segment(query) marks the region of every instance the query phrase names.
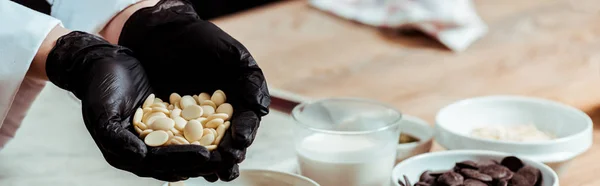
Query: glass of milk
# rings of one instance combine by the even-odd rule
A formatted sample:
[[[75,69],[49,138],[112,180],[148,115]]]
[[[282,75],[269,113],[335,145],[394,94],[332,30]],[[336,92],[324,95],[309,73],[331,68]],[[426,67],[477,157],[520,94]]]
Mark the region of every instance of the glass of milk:
[[[294,134],[295,145],[298,158],[299,172],[323,186],[388,186],[391,181],[391,172],[395,162],[396,150],[400,132],[399,125],[401,118],[400,112],[390,106],[370,100],[347,98],[337,98],[320,100],[299,105],[292,111],[292,115],[297,124]]]

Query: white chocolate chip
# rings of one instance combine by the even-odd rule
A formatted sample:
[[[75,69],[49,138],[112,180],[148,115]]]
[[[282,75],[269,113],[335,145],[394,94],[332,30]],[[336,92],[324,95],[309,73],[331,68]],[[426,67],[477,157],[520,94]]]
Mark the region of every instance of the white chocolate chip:
[[[208,121],[207,118],[201,117],[195,120],[199,121],[204,127],[205,125]]]
[[[176,136],[181,136],[181,132],[179,130],[175,128],[171,128],[170,131]]]
[[[216,128],[220,125],[224,123],[224,120],[220,118],[216,118],[216,119],[211,120],[205,124],[207,128]]]
[[[175,117],[174,122],[175,120],[175,129],[179,130],[183,130],[188,121],[187,122],[184,118],[180,117]]]
[[[197,101],[200,105],[203,101],[207,100],[210,100],[211,98],[211,96],[207,93],[202,93],[198,95]]]
[[[179,99],[183,98],[177,93],[172,93],[169,98],[170,103],[172,103],[172,104],[177,102],[181,100]]]
[[[196,120],[190,120],[186,125],[183,131],[184,132],[184,136],[187,140],[191,142],[200,140],[202,138],[203,132],[203,127],[201,123]]]
[[[143,138],[147,137],[145,136],[151,133],[152,132],[154,131],[151,129],[145,129],[147,130],[143,130],[141,134],[140,132],[140,137]]]
[[[218,135],[216,130],[212,128],[209,128],[210,132],[216,137]]]
[[[216,133],[218,134],[215,140],[214,144],[217,145],[219,144],[223,137],[225,133],[226,129],[225,125],[223,123],[221,126],[220,124],[218,128],[217,126]]]
[[[176,108],[172,110],[170,114],[170,117],[173,119],[177,117],[180,117],[181,115],[182,110],[177,108]]]
[[[154,113],[153,113],[149,115],[147,120],[144,123],[148,125],[148,126],[152,128],[153,123],[157,120],[161,118],[165,118],[167,117],[164,113],[160,112],[156,112]]]
[[[164,144],[168,141],[169,137],[168,133],[164,131],[154,131],[152,132],[146,136],[144,140],[147,145],[155,147],[160,146]]]
[[[141,122],[137,123],[134,123],[135,126],[143,130],[146,130],[148,128],[147,125]]]
[[[227,114],[223,113],[217,113],[213,114],[207,117],[207,118],[209,121],[214,119],[219,118],[225,120],[226,120],[230,117]]]
[[[152,107],[152,112],[162,112],[166,114],[170,114],[170,112],[167,108],[159,107]]]
[[[153,112],[152,111],[152,109],[153,108],[147,107],[142,109],[144,114],[149,113]]]
[[[215,136],[211,133],[210,133],[206,135],[205,135],[199,140],[200,144],[200,145],[205,146],[211,145],[214,141],[215,140]]]
[[[146,112],[143,114],[142,121],[142,122],[146,122],[148,118],[152,113],[153,112]]]
[[[201,93],[197,95],[186,95],[182,96],[176,93],[172,93],[169,98],[169,102],[165,102],[158,98],[153,94],[149,95],[142,105],[142,107],[137,109],[133,115],[132,121],[135,130],[148,146],[156,146],[192,144],[204,146],[210,151],[217,149],[227,130],[231,125],[230,120],[234,112],[232,104],[226,103],[227,98],[225,94],[222,90],[216,90],[212,95],[205,93]]]
[[[184,137],[183,134],[183,132],[181,130],[180,133],[174,135],[177,136]]]
[[[154,102],[155,96],[154,94],[150,94],[144,102],[142,107],[145,108],[150,107]]]
[[[204,128],[203,131],[203,136],[205,136],[209,134],[213,134],[211,130],[208,128]]]
[[[215,150],[217,147],[217,145],[209,145],[204,147],[206,148],[210,151]]]
[[[166,106],[161,102],[162,103],[154,103],[149,107],[153,108],[156,107],[165,108],[166,110],[167,106]]]
[[[171,138],[170,138],[166,141],[168,142],[166,142],[161,146],[166,146],[173,145],[172,141],[171,143]]]
[[[192,98],[193,96],[194,100],[198,101],[196,100],[198,100],[198,95],[193,95]],[[199,104],[198,102],[197,104]]]
[[[197,119],[203,115],[203,110],[200,106],[196,105],[191,105],[183,109],[181,114],[184,119],[189,120]]]
[[[180,100],[180,108],[184,109],[189,106],[196,105],[197,105],[195,100],[192,96],[186,95],[187,96],[183,96]]]
[[[203,111],[202,117],[203,115],[203,117],[207,117],[207,119],[210,115],[214,114],[215,110],[212,106],[206,105],[205,105],[201,106],[201,107]]]
[[[171,138],[168,143],[170,145],[181,145],[183,144],[174,138]]]
[[[231,104],[227,103],[222,103],[224,104],[219,105],[217,109],[216,108],[216,113],[223,113],[229,115],[227,116],[232,116],[233,112],[233,108]],[[228,117],[227,119],[229,119]]]
[[[138,108],[134,114],[133,118],[133,122],[134,124],[142,122],[143,114],[143,109],[139,108]]]
[[[173,128],[175,124],[174,120],[164,117],[166,118],[161,118],[156,120],[151,126],[153,130],[161,130],[168,131],[172,128]]]
[[[175,144],[180,144],[178,145],[187,144],[191,144],[184,138],[179,136],[175,136],[170,140],[173,142],[175,142]]]
[[[167,130],[167,133],[169,137],[169,139],[173,138],[174,136],[173,132],[169,130],[168,132]]]
[[[202,102],[201,105],[201,106],[205,105],[209,105],[213,107],[214,108],[216,108],[216,104],[212,101],[210,100],[206,100]]]
[[[221,90],[217,90],[212,94],[211,101],[213,102],[217,105],[221,105],[221,104],[225,103],[226,99],[226,97],[225,93]]]
[[[134,127],[136,132],[139,134],[140,134],[144,131],[143,130],[136,126]]]

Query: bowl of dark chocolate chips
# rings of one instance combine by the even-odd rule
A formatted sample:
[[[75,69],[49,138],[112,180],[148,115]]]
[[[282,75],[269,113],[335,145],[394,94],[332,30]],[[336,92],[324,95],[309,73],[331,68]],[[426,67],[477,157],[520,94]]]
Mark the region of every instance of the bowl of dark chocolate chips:
[[[559,179],[556,173],[549,167],[545,164],[527,159],[516,157],[506,153],[492,151],[472,150],[453,150],[449,151],[434,152],[420,155],[407,159],[395,166],[392,175],[392,181],[395,186],[559,186]]]

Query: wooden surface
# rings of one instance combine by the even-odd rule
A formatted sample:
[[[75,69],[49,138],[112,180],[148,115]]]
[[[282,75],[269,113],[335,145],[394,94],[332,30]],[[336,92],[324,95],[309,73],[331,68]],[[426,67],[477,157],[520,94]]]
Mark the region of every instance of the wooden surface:
[[[477,10],[490,28],[490,32],[463,53],[451,53],[440,44],[425,37],[394,36],[390,33],[344,20],[309,7],[305,1],[287,1],[217,20],[214,22],[243,43],[252,53],[264,71],[270,86],[311,97],[348,96],[370,98],[393,104],[405,113],[418,116],[432,122],[435,114],[441,107],[457,100],[469,97],[496,94],[516,94],[542,97],[573,105],[589,113],[597,124],[600,120],[600,1],[592,0],[476,0]],[[588,152],[577,158],[569,171],[561,177],[561,186],[600,185],[597,173],[600,169],[600,147],[596,144]],[[595,143],[600,139],[600,132],[595,130]]]

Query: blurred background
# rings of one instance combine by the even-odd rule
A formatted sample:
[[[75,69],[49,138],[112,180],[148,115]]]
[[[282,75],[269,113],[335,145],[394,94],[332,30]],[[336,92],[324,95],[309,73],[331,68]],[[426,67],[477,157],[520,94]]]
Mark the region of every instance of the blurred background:
[[[600,117],[600,1],[593,0],[333,0],[191,0],[203,19],[209,19],[246,46],[263,69],[272,92],[277,95],[292,94],[307,98],[322,98],[335,96],[368,98],[391,104],[403,112],[433,123],[436,112],[449,103],[469,97],[498,94],[515,94],[545,98],[568,104],[587,112],[596,122]],[[157,181],[138,177],[111,167],[104,160],[90,138],[82,123],[79,104],[54,85],[48,84],[33,106],[17,135],[0,154],[0,186],[62,185],[161,185]],[[256,141],[250,149],[242,167],[266,168],[294,157],[293,142],[287,139],[292,133],[293,122],[286,114],[274,111],[263,120]],[[561,183],[571,186],[588,185],[600,185],[595,172],[596,159],[600,156],[600,147],[594,147],[572,163],[582,171],[571,171],[561,177]],[[45,0],[13,0],[48,14],[50,10]],[[434,150],[442,150],[438,145],[434,145]]]

